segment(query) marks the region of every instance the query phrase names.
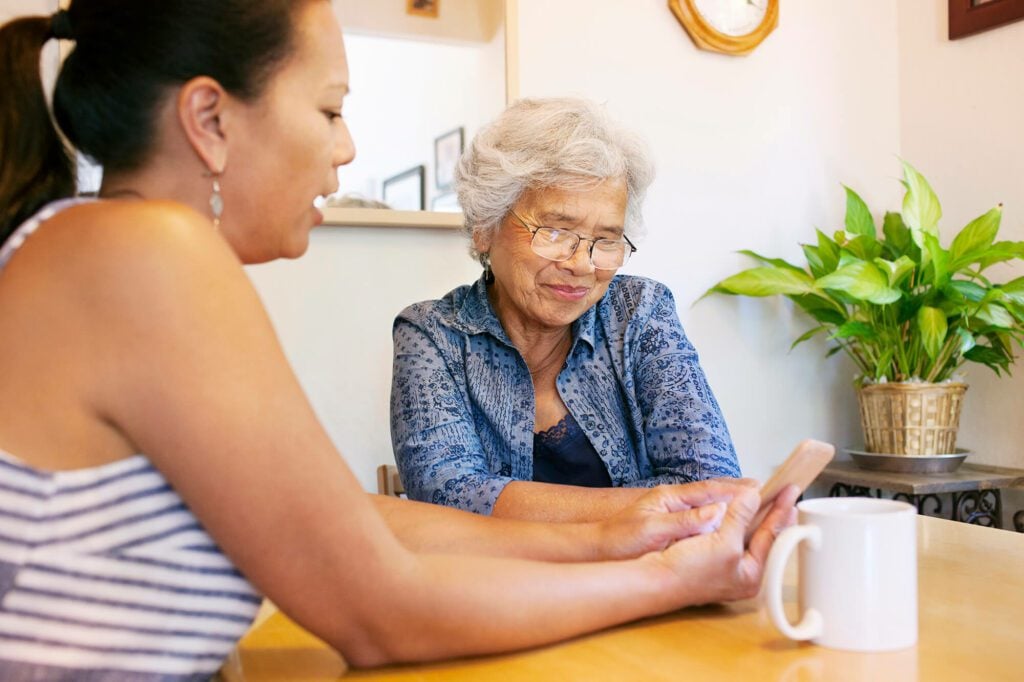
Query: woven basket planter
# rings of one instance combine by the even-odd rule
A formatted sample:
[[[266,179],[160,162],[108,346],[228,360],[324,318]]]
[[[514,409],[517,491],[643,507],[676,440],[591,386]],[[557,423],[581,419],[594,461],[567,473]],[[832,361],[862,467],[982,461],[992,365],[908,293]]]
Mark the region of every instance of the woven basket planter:
[[[963,397],[967,387],[965,383],[947,382],[938,384],[922,383],[892,383],[867,385],[859,389],[858,394],[863,432],[867,451],[873,453],[912,455],[927,455],[955,453],[957,432]]]

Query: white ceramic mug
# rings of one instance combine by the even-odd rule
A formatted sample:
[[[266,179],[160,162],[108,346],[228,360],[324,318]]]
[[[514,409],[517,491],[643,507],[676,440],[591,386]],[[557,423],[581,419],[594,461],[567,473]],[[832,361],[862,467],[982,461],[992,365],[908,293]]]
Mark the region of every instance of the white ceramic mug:
[[[774,625],[786,636],[795,640],[808,640],[829,648],[857,651],[889,651],[913,646],[917,640],[918,609],[917,598],[916,509],[905,502],[869,498],[849,497],[806,500],[797,504],[799,524],[783,531],[775,541],[766,564],[764,592],[768,614]],[[787,560],[799,544],[799,599],[801,620],[796,626],[789,622],[783,610],[782,583]]]

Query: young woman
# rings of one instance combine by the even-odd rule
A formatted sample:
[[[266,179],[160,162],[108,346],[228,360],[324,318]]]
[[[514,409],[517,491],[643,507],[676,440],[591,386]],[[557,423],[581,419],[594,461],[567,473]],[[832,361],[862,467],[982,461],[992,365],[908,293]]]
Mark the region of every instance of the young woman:
[[[312,200],[336,190],[336,167],[352,159],[354,148],[340,114],[349,80],[341,34],[328,0],[162,0],[74,0],[67,12],[15,20],[0,31],[0,339],[0,679],[206,679],[245,629],[263,593],[299,623],[334,646],[355,666],[440,658],[526,647],[693,604],[752,595],[774,532],[790,520],[794,490],[781,497],[746,548],[742,536],[760,501],[753,483],[714,481],[655,492],[604,524],[550,525],[489,519],[442,508],[366,496],[320,425],[287,362],[242,265],[301,255],[319,217]],[[70,142],[105,168],[99,200],[75,200],[71,165],[49,115],[38,72],[41,47],[53,37],[76,42],[55,85],[52,116]]]

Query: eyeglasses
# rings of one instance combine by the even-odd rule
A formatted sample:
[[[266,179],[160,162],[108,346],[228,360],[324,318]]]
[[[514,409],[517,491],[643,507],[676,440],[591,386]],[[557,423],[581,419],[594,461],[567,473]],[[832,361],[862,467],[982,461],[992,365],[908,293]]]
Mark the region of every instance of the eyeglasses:
[[[590,242],[589,256],[591,264],[597,269],[614,270],[623,266],[637,249],[624,235],[623,240],[597,239],[581,237],[572,231],[532,225],[512,211],[509,211],[519,223],[532,234],[531,247],[534,253],[546,259],[559,262],[567,261],[573,257],[582,241]]]

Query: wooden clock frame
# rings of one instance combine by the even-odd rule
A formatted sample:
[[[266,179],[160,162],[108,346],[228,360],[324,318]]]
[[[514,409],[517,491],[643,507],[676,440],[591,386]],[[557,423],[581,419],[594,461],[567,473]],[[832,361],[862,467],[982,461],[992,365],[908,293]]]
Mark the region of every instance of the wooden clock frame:
[[[769,0],[767,11],[760,25],[752,32],[739,36],[733,36],[722,33],[710,25],[695,7],[694,0],[668,0],[668,6],[698,48],[733,55],[746,55],[752,51],[778,26],[779,0]]]

